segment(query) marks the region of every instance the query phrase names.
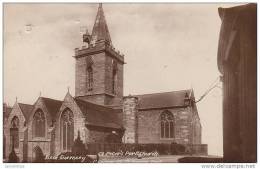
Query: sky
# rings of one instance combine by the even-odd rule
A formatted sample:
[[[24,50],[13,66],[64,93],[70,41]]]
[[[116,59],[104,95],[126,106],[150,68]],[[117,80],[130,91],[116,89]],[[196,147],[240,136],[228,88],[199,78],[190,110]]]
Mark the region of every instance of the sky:
[[[125,55],[124,76],[124,95],[135,94],[142,94],[164,92],[193,88],[197,100],[220,75],[217,66],[217,55],[218,39],[221,22],[218,13],[218,7],[228,7],[235,6],[239,4],[215,4],[211,3],[183,4],[178,3],[164,4],[138,4],[131,3],[127,4],[103,4],[106,19],[114,47]],[[34,104],[40,95],[46,97],[63,100],[68,89],[73,96],[75,89],[75,68],[74,49],[83,46],[82,35],[87,28],[90,33],[93,27],[98,4],[4,4],[4,102],[12,106],[17,98],[18,102],[30,104]],[[222,140],[222,91],[220,82],[219,88],[213,89],[204,99],[197,103],[198,111],[202,126],[202,143],[208,144],[208,151],[210,155],[223,155]]]

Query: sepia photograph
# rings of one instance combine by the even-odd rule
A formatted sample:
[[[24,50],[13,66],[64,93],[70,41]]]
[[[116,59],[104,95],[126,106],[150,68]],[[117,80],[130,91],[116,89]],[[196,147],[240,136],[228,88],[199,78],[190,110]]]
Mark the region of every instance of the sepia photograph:
[[[246,163],[243,168],[254,168],[257,161],[257,3],[173,3],[125,3],[121,2],[113,3],[106,2],[80,3],[32,3],[4,2],[2,6],[2,93],[3,101],[2,128],[2,163],[9,163],[196,163]],[[219,167],[204,164],[203,168],[231,168],[226,166]]]

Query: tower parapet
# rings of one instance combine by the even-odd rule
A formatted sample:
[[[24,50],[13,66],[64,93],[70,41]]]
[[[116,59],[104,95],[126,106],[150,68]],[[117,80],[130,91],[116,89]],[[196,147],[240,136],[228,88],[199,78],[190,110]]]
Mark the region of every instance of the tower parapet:
[[[92,55],[104,52],[110,56],[123,64],[124,64],[124,55],[119,52],[120,51],[115,50],[115,48],[110,44],[104,40],[100,42],[94,46],[89,45],[88,47],[85,46],[80,49],[79,48],[75,48],[75,55],[73,57],[77,58],[84,57],[90,55]]]

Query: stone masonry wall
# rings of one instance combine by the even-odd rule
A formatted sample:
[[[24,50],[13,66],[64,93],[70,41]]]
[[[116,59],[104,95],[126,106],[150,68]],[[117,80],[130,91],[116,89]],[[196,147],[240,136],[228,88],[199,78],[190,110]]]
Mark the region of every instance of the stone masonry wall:
[[[111,133],[112,133],[112,131],[96,130],[90,129],[86,129],[87,141],[86,143],[103,143],[105,142],[105,138]]]
[[[105,76],[105,82],[106,84],[105,89],[106,93],[108,93],[117,97],[122,98],[123,96],[123,65],[122,63],[117,61],[115,60],[117,59],[112,59],[111,57],[107,55],[106,59]],[[112,82],[113,76],[112,78],[113,72],[113,67],[112,60],[113,60],[117,62],[117,70],[116,83],[115,88],[116,86],[115,92],[116,90],[115,94],[113,93],[112,92]]]
[[[55,153],[54,151],[55,155],[61,154],[62,150],[61,136],[60,129],[60,117],[63,111],[68,108],[69,109],[71,110],[73,114],[74,126],[74,140],[76,139],[78,135],[78,131],[80,131],[80,137],[84,144],[86,142],[85,127],[85,117],[75,102],[73,97],[68,93],[66,95],[63,103],[59,111],[56,116],[55,131]]]
[[[88,90],[87,84],[88,86],[87,79],[88,79],[87,74],[87,64],[86,57],[81,57],[76,59],[76,67],[75,86],[75,96],[82,96],[87,95],[100,94],[105,92],[105,53],[97,53],[99,54],[95,54],[91,55],[93,62],[92,69],[93,67],[93,88],[92,90]],[[97,100],[98,104],[100,102],[100,104],[104,104],[104,101],[102,102],[101,103],[100,100]]]
[[[137,143],[138,139],[137,138],[137,121],[136,116],[138,112],[137,106],[138,102],[138,98],[130,96],[126,96],[128,97],[124,97],[123,110],[123,122],[125,130],[125,132],[123,138],[123,143]],[[143,133],[141,134],[145,134],[147,133]],[[139,133],[138,135],[140,136]]]
[[[170,143],[174,142],[183,144],[187,144],[190,143],[190,136],[192,132],[190,122],[192,116],[189,108],[177,108],[175,109],[167,109],[168,110],[174,115],[175,123],[174,130],[175,128],[175,135],[173,139],[169,139],[161,138],[161,133],[160,116],[161,114],[165,109],[157,110],[140,110],[137,114],[138,118],[138,131],[137,129],[138,137],[138,143]]]
[[[50,155],[50,151],[51,137],[50,127],[52,123],[52,119],[44,103],[40,97],[35,104],[31,114],[29,118],[28,125],[28,160],[29,162],[33,161],[34,152],[34,148],[38,145],[41,149],[44,155]],[[34,137],[32,132],[33,128],[32,121],[33,123],[33,117],[35,113],[38,109],[40,109],[44,112],[45,118],[45,137],[37,138]]]
[[[83,96],[87,95],[90,100],[99,104],[113,104],[113,99],[116,98],[121,98],[122,100],[123,94],[123,65],[121,62],[117,62],[117,69],[116,90],[115,95],[112,91],[112,73],[113,69],[112,64],[112,57],[108,55],[104,52],[100,53],[94,54],[88,56],[76,58],[76,66],[75,89],[75,95],[78,96]],[[88,90],[87,83],[88,78],[87,71],[87,64],[86,57],[90,57],[91,56],[92,57],[93,65],[92,64],[93,72],[93,88],[92,90]]]
[[[17,116],[19,120],[19,148],[15,149],[15,151],[18,157],[19,157],[20,163],[23,159],[23,148],[24,130],[24,125],[25,119],[18,104],[16,102],[11,112],[4,127],[4,131],[6,138],[6,146],[5,151],[7,159],[11,151],[12,146],[11,144],[10,129],[11,121],[15,115],[16,116]]]

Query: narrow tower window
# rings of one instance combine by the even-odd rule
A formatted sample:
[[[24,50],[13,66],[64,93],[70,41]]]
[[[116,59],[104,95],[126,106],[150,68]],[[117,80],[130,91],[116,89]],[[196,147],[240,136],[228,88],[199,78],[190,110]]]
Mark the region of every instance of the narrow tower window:
[[[90,90],[88,91],[93,90],[93,63],[94,63],[92,58],[93,57],[89,56],[86,58],[87,70],[87,89]]]
[[[93,88],[93,71],[92,67],[88,67],[87,71],[88,73],[88,90],[92,90]]]

